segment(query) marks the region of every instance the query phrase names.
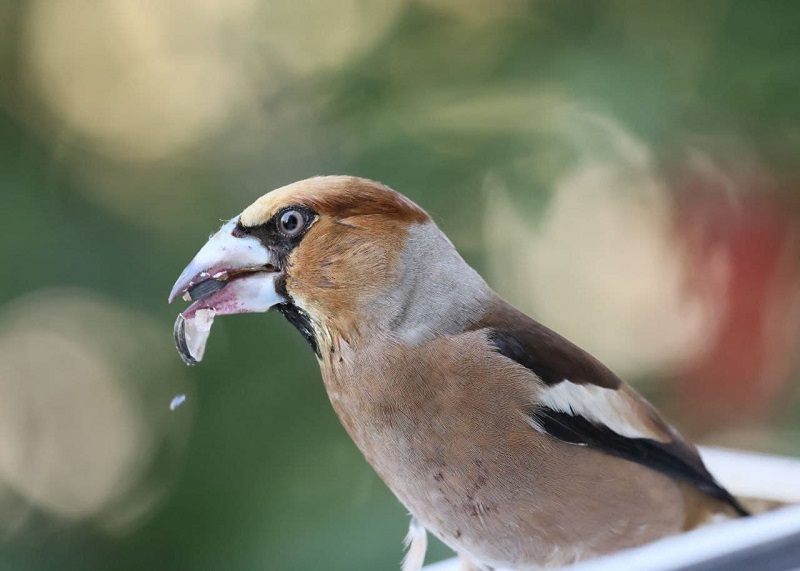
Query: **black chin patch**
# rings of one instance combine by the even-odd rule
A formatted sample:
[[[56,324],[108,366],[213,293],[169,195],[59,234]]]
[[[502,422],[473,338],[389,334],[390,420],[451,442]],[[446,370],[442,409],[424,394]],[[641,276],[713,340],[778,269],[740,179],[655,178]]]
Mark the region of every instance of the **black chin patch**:
[[[309,343],[317,358],[321,358],[321,356],[310,318],[306,313],[291,302],[287,302],[274,306],[301,334],[305,340]]]

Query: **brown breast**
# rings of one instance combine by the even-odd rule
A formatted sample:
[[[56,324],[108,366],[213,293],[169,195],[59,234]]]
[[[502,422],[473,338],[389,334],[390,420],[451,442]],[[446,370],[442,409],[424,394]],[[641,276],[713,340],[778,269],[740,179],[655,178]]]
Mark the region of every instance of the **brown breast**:
[[[452,547],[490,565],[555,565],[639,544],[680,531],[684,523],[683,491],[670,479],[647,468],[579,446],[562,443],[531,429],[523,412],[538,388],[533,376],[488,349],[483,332],[475,331],[455,336],[439,337],[420,347],[404,346],[388,340],[376,340],[355,352],[340,339],[322,359],[323,376],[332,404],[346,429],[369,462],[399,499],[428,529]]]

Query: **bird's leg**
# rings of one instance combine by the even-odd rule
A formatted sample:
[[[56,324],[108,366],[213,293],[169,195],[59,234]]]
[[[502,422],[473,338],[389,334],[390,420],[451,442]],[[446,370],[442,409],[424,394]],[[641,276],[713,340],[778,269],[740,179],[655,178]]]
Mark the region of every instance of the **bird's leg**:
[[[404,539],[404,544],[406,551],[402,564],[402,571],[420,571],[422,568],[427,548],[427,530],[413,515],[410,521],[408,533]]]

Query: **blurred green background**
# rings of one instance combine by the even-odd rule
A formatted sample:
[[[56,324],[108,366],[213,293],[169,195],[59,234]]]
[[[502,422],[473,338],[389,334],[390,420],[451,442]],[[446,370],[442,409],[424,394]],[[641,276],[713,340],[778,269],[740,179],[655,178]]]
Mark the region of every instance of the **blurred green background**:
[[[672,1],[668,2],[476,0],[273,0],[0,0],[0,401],[0,570],[357,570],[398,569],[407,515],[351,444],[329,405],[313,355],[298,334],[276,314],[226,317],[216,324],[203,365],[187,370],[173,349],[172,324],[179,309],[164,303],[171,284],[211,231],[269,189],[316,174],[352,174],[377,179],[408,195],[431,213],[467,259],[508,299],[593,352],[657,403],[686,434],[702,442],[800,455],[798,364],[800,309],[800,2]],[[186,392],[186,405],[170,413],[170,398]],[[445,558],[448,550],[435,543],[427,560]]]

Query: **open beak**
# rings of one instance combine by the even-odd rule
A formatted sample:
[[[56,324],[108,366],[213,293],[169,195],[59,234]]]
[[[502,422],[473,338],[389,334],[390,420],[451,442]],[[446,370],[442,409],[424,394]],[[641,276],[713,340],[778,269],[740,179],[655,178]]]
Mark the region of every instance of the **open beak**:
[[[218,315],[264,312],[274,305],[287,301],[276,290],[276,281],[282,274],[273,253],[254,237],[235,233],[236,218],[221,226],[220,230],[211,237],[181,274],[173,287],[168,299],[170,303],[180,296],[193,303],[178,316],[175,325],[175,341],[180,355],[187,364],[195,364],[202,359],[206,343],[214,317]]]

